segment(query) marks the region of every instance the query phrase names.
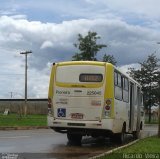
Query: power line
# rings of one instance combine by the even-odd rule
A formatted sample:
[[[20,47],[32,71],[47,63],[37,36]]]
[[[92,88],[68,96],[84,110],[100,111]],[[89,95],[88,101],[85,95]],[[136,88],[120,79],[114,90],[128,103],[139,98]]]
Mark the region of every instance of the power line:
[[[22,76],[23,75],[24,77],[24,74],[0,74],[0,76]]]

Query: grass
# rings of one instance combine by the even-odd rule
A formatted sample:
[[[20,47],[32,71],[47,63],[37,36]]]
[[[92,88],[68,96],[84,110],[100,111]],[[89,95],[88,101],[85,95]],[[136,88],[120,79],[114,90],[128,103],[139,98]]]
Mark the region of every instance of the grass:
[[[155,136],[153,137],[151,137],[143,139],[139,141],[133,145],[130,146],[117,151],[103,157],[97,158],[100,159],[117,159],[115,158],[122,159],[120,158],[124,159],[128,157],[127,156],[126,154],[129,154],[130,155],[129,158],[134,158],[132,159],[139,158],[147,158],[147,154],[149,157],[149,155],[153,155],[152,157],[150,156],[150,158],[156,158],[158,154],[158,158],[160,158],[160,138],[159,138]]]
[[[45,115],[29,115],[20,117],[18,114],[12,114],[6,115],[0,114],[0,127],[4,127],[4,126],[8,127],[13,126],[46,126],[47,124],[47,116]]]

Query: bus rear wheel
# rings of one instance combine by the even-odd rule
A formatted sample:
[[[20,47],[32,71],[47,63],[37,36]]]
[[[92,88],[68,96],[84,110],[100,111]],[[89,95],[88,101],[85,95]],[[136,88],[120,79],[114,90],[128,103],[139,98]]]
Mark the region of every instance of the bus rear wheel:
[[[67,133],[67,137],[70,144],[72,144],[81,145],[82,135],[78,134]]]
[[[121,133],[114,134],[113,138],[114,136],[114,141],[119,142],[117,143],[124,144],[126,141],[126,131],[124,130],[126,130],[124,125],[123,125]]]
[[[135,140],[140,138],[140,130],[135,131],[133,133],[133,137]]]

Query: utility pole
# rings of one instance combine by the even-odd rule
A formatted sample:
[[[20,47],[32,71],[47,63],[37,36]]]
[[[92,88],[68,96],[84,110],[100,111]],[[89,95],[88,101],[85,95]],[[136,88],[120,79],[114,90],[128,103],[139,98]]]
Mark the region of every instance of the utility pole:
[[[12,100],[13,95],[13,92],[9,92],[11,96],[10,96]]]
[[[8,93],[10,93],[10,100],[11,98],[10,103],[10,109],[9,107],[8,112],[9,114],[10,110],[12,110],[12,99],[14,91],[13,93],[12,91]]]
[[[26,52],[22,52],[19,54],[24,54],[25,56],[25,100],[24,113],[25,117],[27,113],[27,68],[28,70],[27,61],[27,55],[33,52],[31,51],[24,51]]]

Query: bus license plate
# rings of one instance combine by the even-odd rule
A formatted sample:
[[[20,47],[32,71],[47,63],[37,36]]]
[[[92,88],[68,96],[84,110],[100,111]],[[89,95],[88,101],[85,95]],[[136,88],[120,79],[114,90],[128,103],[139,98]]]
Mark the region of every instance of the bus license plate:
[[[71,113],[71,118],[74,119],[83,119],[83,114],[79,113],[73,113],[72,115]]]

